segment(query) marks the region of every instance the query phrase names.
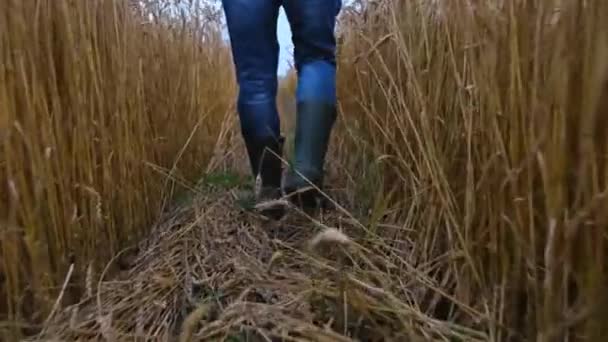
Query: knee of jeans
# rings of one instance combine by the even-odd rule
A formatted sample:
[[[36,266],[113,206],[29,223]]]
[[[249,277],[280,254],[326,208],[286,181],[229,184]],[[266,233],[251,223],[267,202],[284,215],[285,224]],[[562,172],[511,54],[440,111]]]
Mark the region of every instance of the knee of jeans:
[[[314,61],[309,61],[300,66],[300,74],[296,96],[298,102],[307,101],[319,101],[332,103],[336,101],[336,68],[334,64],[325,60],[312,60]]]
[[[302,64],[310,61],[319,60],[324,60],[333,62],[335,58],[336,42],[333,20],[325,20],[319,19],[306,22],[294,38],[295,55],[296,63]]]
[[[331,64],[335,64],[336,41],[334,36],[322,38],[320,34],[316,36],[313,34],[299,41],[296,41],[295,48],[295,60],[296,66],[299,70],[303,66],[310,63],[322,61]]]
[[[269,80],[249,80],[245,79],[240,81],[239,101],[244,104],[253,104],[271,102],[275,100],[277,90],[277,86],[276,82]]]

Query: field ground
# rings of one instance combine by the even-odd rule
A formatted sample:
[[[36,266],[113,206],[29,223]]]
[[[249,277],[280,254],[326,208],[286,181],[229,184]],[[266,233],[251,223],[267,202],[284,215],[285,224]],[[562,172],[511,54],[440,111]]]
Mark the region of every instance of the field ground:
[[[433,318],[410,302],[417,286],[421,286],[426,279],[405,260],[387,266],[383,255],[399,254],[410,246],[404,243],[385,245],[366,237],[359,222],[343,208],[335,208],[313,218],[294,209],[280,222],[267,221],[251,212],[241,209],[236,200],[243,187],[238,174],[218,173],[207,182],[198,186],[197,193],[169,211],[148,237],[137,248],[137,252],[125,251],[126,258],[118,254],[113,262],[122,265],[117,276],[92,280],[83,301],[54,315],[42,336],[44,340],[76,340],[80,339],[131,340],[139,339],[257,341],[279,340],[308,341],[427,341],[432,338],[456,341],[483,341],[487,339],[484,333]],[[344,197],[338,188],[330,193],[333,198]],[[401,290],[387,293],[388,288]],[[400,229],[389,225],[385,229]]]

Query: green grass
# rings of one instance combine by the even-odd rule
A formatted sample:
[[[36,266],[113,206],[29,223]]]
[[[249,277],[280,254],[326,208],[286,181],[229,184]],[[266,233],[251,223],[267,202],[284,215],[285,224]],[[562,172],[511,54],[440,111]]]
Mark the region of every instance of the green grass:
[[[245,176],[241,174],[237,173],[233,171],[224,171],[222,172],[213,172],[203,176],[198,183],[198,187],[208,187],[220,189],[224,190],[228,190],[236,188],[244,188],[248,189],[252,188],[253,181],[252,177]]]

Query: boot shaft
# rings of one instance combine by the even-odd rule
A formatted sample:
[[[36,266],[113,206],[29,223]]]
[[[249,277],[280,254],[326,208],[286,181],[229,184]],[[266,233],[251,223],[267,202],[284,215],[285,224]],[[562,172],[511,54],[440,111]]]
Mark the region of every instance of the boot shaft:
[[[318,102],[303,102],[298,104],[297,111],[295,145],[295,155],[293,169],[300,173],[313,182],[320,181],[323,176],[325,161],[332,130],[337,117],[336,108],[333,104]]]
[[[256,180],[258,176],[261,177],[262,187],[280,188],[282,173],[282,163],[281,159],[283,150],[284,139],[282,136],[278,138],[271,137],[260,139],[245,139],[252,173],[252,174]]]

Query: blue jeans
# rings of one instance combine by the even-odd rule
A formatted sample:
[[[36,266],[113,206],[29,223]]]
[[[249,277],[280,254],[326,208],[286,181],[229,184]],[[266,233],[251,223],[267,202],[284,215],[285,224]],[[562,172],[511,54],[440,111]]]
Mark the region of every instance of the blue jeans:
[[[221,0],[225,12],[239,87],[238,110],[242,133],[246,142],[272,137],[277,139],[280,135],[280,121],[276,105],[279,46],[276,35],[278,15],[280,6],[284,7],[293,35],[295,65],[298,72],[298,83],[296,97],[298,103],[309,101],[336,104],[336,66],[335,57],[336,41],[334,33],[336,18],[342,6],[341,0]]]

